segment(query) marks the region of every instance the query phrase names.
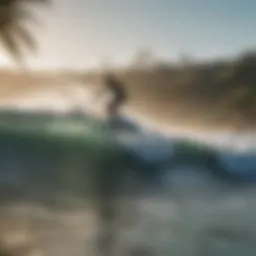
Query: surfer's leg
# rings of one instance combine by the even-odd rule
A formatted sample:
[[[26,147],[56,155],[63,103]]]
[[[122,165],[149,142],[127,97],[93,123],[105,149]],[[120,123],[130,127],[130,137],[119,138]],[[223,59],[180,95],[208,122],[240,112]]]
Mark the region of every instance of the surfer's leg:
[[[108,109],[108,116],[110,117],[114,117],[118,115],[119,110],[120,106],[120,102],[118,100],[114,100],[116,101],[113,101],[109,104]]]
[[[124,99],[122,98],[118,98],[115,103],[115,115],[118,115],[122,106],[124,105]]]

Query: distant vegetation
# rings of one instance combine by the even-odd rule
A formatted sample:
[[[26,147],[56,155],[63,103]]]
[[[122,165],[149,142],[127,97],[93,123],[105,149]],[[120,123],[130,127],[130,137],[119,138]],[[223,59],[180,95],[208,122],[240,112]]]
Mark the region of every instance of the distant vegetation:
[[[256,112],[256,51],[251,51],[232,59],[225,59],[213,62],[194,62],[188,57],[183,57],[181,64],[173,64],[157,60],[150,56],[142,58],[154,60],[146,66],[144,60],[138,61],[129,68],[118,72],[120,77],[124,80],[131,97],[130,105],[135,109],[152,117],[156,120],[192,126],[206,126],[210,128],[226,127],[238,129],[254,129],[256,124],[255,116]],[[87,80],[91,75],[86,75]],[[138,63],[143,63],[143,65],[138,65]]]
[[[142,60],[136,60],[128,67],[114,71],[125,81],[130,98],[129,106],[141,114],[145,114],[157,121],[161,121],[170,124],[178,124],[190,128],[194,127],[215,128],[233,128],[237,130],[244,129],[255,129],[256,125],[256,121],[255,117],[256,111],[256,52],[252,51],[240,55],[235,58],[210,62],[196,62],[187,57],[183,57],[181,64],[174,64],[162,61],[147,55],[146,52],[138,56],[146,59]],[[1,97],[6,97],[36,89],[41,87],[46,89],[56,83],[60,85],[62,79],[71,78],[88,84],[100,83],[102,71],[87,72],[68,70],[55,72],[40,72],[32,74],[28,76],[21,73],[13,75],[13,73],[4,71],[0,72],[1,79],[0,94]]]

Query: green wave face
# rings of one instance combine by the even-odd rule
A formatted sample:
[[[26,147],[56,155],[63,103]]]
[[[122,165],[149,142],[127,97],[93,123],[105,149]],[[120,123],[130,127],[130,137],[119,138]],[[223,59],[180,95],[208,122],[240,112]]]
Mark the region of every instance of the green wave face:
[[[79,116],[57,116],[10,112],[1,112],[0,117],[0,176],[10,171],[9,163],[15,162],[17,172],[22,172],[24,177],[27,188],[36,188],[42,186],[47,187],[47,190],[52,191],[60,189],[72,191],[76,193],[105,195],[111,191],[120,181],[123,170],[127,169],[127,154],[121,144],[118,144],[114,137],[114,132],[109,127],[107,123],[101,122],[91,118]],[[173,147],[174,151],[170,150],[170,158],[173,163],[177,165],[205,165],[206,161],[215,154],[215,150],[205,145],[186,140],[170,141],[170,147]],[[144,168],[141,164],[135,164],[140,161],[133,156],[131,168]],[[147,165],[145,172],[149,171]]]
[[[111,176],[117,168],[120,151],[111,134],[107,128],[96,120],[77,116],[68,116],[54,117],[50,115],[41,115],[10,112],[8,113],[0,113],[0,176],[4,177],[14,169],[16,173],[22,173],[25,187],[31,190],[43,187],[48,191],[52,191],[64,189],[65,191],[70,190],[76,193],[88,193],[97,190],[99,186],[98,184],[103,176]]]

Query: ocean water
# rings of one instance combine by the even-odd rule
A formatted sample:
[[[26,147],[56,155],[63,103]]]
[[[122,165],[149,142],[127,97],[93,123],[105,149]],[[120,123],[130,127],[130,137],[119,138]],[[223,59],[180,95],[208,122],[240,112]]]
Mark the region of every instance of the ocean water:
[[[178,138],[169,138],[155,132],[150,132],[131,120],[125,119],[103,125],[78,115],[57,117],[4,112],[0,119],[0,187],[2,191],[0,195],[0,237],[12,250],[16,247],[36,255],[173,255],[181,256],[207,255],[255,255],[256,245],[256,186],[254,182],[256,162],[253,148],[245,151],[214,147],[201,142]],[[97,199],[108,200],[115,198],[111,209],[116,213],[112,219],[104,219],[110,227],[111,238],[103,251],[99,249],[99,238],[102,234],[102,214],[98,209]],[[105,190],[98,190],[107,183]]]
[[[227,256],[254,256],[256,249],[256,162],[255,154],[256,134],[233,134],[229,131],[218,133],[160,133],[152,128],[150,124],[144,125],[138,122],[142,117],[120,119],[116,122],[101,124],[97,121],[83,116],[84,108],[97,116],[102,116],[102,109],[90,91],[84,90],[84,86],[71,84],[63,87],[63,80],[59,85],[54,85],[46,91],[35,91],[25,97],[1,101],[1,107],[15,110],[0,113],[0,245],[0,252],[4,249],[15,255],[44,255],[51,256],[88,255],[171,256]],[[45,114],[16,112],[16,110],[32,110],[39,111],[45,110]],[[112,211],[111,218],[106,218],[99,206]],[[103,247],[100,239],[104,234],[107,238]],[[78,112],[68,116],[64,115],[76,110]]]

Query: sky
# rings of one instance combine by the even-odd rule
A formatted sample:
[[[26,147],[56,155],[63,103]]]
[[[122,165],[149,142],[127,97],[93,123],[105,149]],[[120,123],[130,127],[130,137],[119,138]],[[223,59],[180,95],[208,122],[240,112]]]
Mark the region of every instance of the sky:
[[[179,58],[180,54],[187,54],[196,59],[207,59],[232,56],[247,49],[252,50],[256,44],[256,34],[255,30],[256,20],[256,0],[146,0],[53,0],[54,4],[51,8],[38,11],[38,15],[44,26],[33,29],[39,44],[39,52],[36,56],[28,55],[26,59],[29,67],[46,69],[65,68],[82,69],[100,67],[107,63],[115,65],[124,65],[130,62],[136,52],[141,49],[151,49],[160,58],[175,61]],[[3,48],[1,47],[0,64],[4,65],[13,66],[13,63]]]

